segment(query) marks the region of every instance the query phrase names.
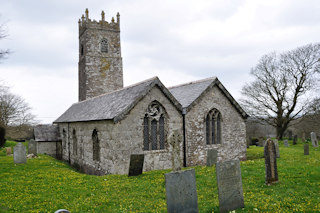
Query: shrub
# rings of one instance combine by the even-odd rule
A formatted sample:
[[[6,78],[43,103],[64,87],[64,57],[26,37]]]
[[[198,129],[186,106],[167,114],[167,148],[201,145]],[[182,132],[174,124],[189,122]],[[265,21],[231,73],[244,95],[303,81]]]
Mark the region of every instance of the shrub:
[[[0,127],[0,147],[4,147],[5,141],[6,141],[5,136],[5,128],[4,127]]]

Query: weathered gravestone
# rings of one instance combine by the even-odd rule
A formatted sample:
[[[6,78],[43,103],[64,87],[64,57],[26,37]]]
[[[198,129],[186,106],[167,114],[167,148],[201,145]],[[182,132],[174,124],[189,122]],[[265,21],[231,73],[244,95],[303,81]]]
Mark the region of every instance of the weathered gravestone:
[[[182,141],[182,137],[179,133],[179,132],[175,130],[172,134],[169,140],[169,142],[172,148],[172,167],[173,171],[177,171],[181,170],[182,164],[181,157],[180,148]]]
[[[301,139],[302,137],[302,142],[305,142],[306,140],[305,131],[304,133],[303,131],[302,135]]]
[[[142,174],[143,170],[144,156],[144,154],[133,154],[130,156],[130,160],[129,171],[128,176],[137,176],[141,174]]]
[[[304,144],[304,155],[309,155],[309,144]]]
[[[285,147],[289,147],[288,140],[284,140],[284,145]]]
[[[28,144],[28,154],[32,154],[37,155],[37,145],[35,140],[33,139],[31,139]]]
[[[278,141],[277,139],[274,139],[274,141],[276,152],[276,157],[279,158],[280,158],[279,146]]]
[[[318,142],[317,138],[316,133],[312,132],[310,133],[311,137],[312,145],[314,147],[318,147],[319,145],[318,146]]]
[[[167,173],[165,175],[166,194],[167,208],[167,213],[173,213],[183,212],[198,213],[197,193],[196,188],[196,180],[194,168],[189,170],[179,171]]]
[[[265,161],[266,175],[266,184],[269,185],[278,182],[277,164],[276,157],[276,149],[274,143],[270,138],[267,142],[266,146],[264,148]]]
[[[6,147],[6,155],[11,155],[12,154],[12,150],[11,147]]]
[[[172,148],[172,168],[173,172],[167,173],[165,175],[166,198],[167,204],[167,213],[184,212],[193,212],[197,213],[198,211],[196,184],[195,172],[194,169],[181,171],[181,161],[180,148],[182,141],[182,137],[178,131],[173,131],[173,133],[170,137],[169,142]]]
[[[226,212],[240,208],[244,208],[244,199],[243,195],[242,182],[240,164],[240,160],[229,160],[231,161],[219,162],[216,165],[216,173],[218,189],[219,202],[219,206],[220,212]]]
[[[211,166],[217,163],[218,151],[215,149],[210,149],[208,150],[207,151],[207,164],[205,165],[210,166]]]
[[[288,132],[289,140],[292,140],[292,131],[290,129]]]
[[[69,213],[71,212],[65,209],[60,209],[54,212],[55,213]]]
[[[294,135],[293,140],[293,145],[296,145],[297,143],[298,136],[296,135]]]
[[[26,163],[27,161],[26,151],[26,147],[20,142],[14,147],[14,163],[17,164]]]

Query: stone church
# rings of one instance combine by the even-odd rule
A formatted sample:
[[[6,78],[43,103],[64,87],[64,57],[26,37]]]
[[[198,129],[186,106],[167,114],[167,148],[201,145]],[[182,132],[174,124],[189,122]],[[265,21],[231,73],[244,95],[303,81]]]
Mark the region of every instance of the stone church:
[[[181,142],[179,146],[181,161],[184,166],[206,165],[208,149],[217,149],[219,161],[237,158],[242,160],[246,159],[246,137],[245,120],[248,116],[245,112],[216,77],[213,77],[168,88],[156,77],[135,84],[127,87],[123,87],[123,75],[120,36],[120,13],[109,22],[105,21],[105,13],[102,10],[101,21],[91,20],[87,10],[79,21],[79,62],[78,66],[79,78],[79,102],[75,103],[53,122],[58,125],[62,141],[62,159],[77,167],[85,173],[102,175],[107,174],[128,174],[130,154],[144,154],[144,171],[164,169],[170,169],[172,165],[172,147],[169,141],[173,133],[181,135]]]

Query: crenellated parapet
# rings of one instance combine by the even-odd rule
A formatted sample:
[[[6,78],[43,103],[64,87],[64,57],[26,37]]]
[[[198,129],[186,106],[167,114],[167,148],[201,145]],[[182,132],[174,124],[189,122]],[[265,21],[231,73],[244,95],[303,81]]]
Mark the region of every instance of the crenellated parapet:
[[[89,17],[89,13],[88,9],[86,9],[85,14],[82,15],[81,20],[80,18],[78,22],[79,26],[79,35],[83,35],[82,34],[85,30],[89,28],[94,29],[98,29],[112,31],[120,31],[120,15],[118,12],[116,16],[116,22],[113,16],[110,22],[106,21],[105,18],[105,13],[103,10],[101,13],[101,20],[97,21],[93,19],[92,21]]]

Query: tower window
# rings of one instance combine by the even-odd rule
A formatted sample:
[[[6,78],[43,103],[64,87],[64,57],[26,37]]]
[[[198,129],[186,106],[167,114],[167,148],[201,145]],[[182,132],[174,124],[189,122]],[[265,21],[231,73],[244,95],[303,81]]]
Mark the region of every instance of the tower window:
[[[101,52],[106,53],[108,53],[108,40],[106,39],[102,39],[100,44],[101,46]]]
[[[206,144],[221,144],[221,116],[220,112],[216,109],[212,109],[207,115],[205,119],[206,127]]]

